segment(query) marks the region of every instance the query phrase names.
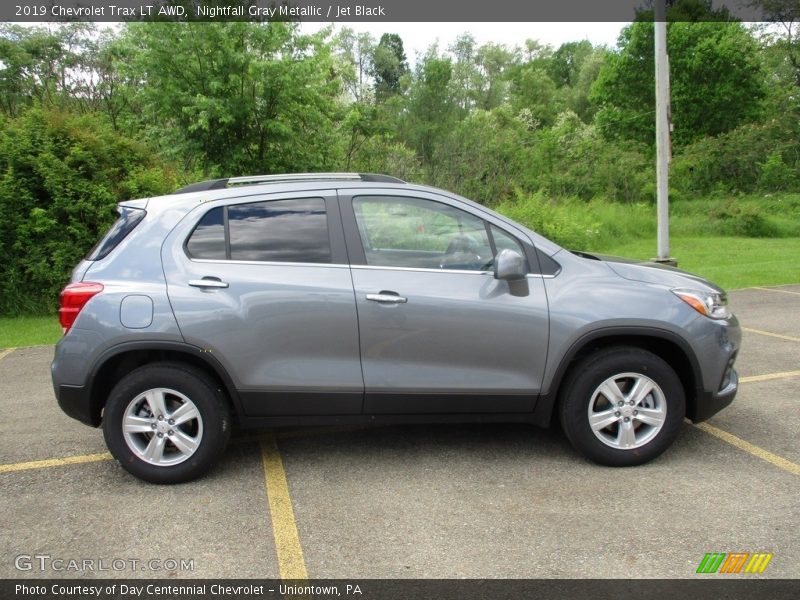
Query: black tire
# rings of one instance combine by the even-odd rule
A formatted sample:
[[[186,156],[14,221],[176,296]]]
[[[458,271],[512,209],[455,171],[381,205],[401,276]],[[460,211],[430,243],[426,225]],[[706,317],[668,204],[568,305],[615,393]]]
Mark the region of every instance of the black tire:
[[[658,457],[671,445],[681,427],[685,413],[685,394],[680,380],[674,370],[662,359],[653,353],[634,347],[614,347],[601,350],[584,359],[571,370],[571,374],[560,396],[559,415],[563,431],[574,448],[587,458],[602,465],[618,467],[640,465]],[[638,380],[644,387],[654,383],[658,386],[643,398],[641,411],[633,412],[638,406],[628,405],[626,394]],[[665,412],[660,426],[640,421],[660,412],[662,405]],[[611,403],[605,395],[612,396],[617,392],[621,393],[617,399],[624,404],[617,409],[618,402]],[[598,430],[597,434],[590,424],[590,406],[596,419]],[[610,379],[615,388],[603,388],[613,393],[600,391],[600,386]],[[602,429],[599,422],[613,421]],[[622,436],[633,431],[633,438]]]
[[[124,376],[113,389],[106,403],[103,418],[103,430],[106,443],[111,453],[125,469],[138,478],[152,483],[167,484],[187,482],[205,474],[223,453],[229,439],[231,430],[230,414],[224,394],[210,377],[193,367],[180,363],[162,362],[141,367]],[[166,459],[165,464],[152,464],[144,459],[142,449],[146,450],[156,433],[136,432],[128,435],[129,442],[123,432],[123,424],[130,407],[138,412],[129,415],[143,423],[153,421],[149,426],[170,427],[160,435],[165,440],[160,460]],[[185,404],[198,416],[185,423],[170,426],[157,422],[156,416],[151,414],[149,401],[140,399],[144,392],[161,390],[160,395],[168,408],[165,415],[170,416],[169,407],[178,408]],[[178,429],[188,428],[184,437],[195,444],[194,449],[182,451],[172,440],[177,441]],[[138,451],[130,445],[141,446]]]

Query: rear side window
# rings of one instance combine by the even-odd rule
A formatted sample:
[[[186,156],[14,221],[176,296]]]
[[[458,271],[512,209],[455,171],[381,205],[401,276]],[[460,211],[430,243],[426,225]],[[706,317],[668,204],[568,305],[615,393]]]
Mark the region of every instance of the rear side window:
[[[190,256],[199,259],[224,260],[226,256],[226,248],[224,218],[224,210],[221,206],[213,209],[204,215],[187,242],[187,250]]]
[[[119,217],[111,228],[95,247],[89,253],[86,260],[93,261],[100,260],[107,256],[138,224],[146,214],[145,210],[122,206],[118,208]]]
[[[331,252],[325,203],[322,198],[306,198],[248,203],[215,208],[204,215],[187,242],[186,249],[191,258],[203,259],[272,262],[331,263]]]

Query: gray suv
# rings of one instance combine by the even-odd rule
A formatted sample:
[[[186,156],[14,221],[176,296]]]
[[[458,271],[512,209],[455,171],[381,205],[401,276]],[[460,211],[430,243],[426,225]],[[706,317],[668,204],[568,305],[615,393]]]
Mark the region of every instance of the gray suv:
[[[68,415],[102,430],[111,453],[133,475],[155,483],[188,481],[206,472],[225,449],[233,419],[242,427],[425,422],[521,422],[547,426],[556,415],[573,447],[593,461],[610,466],[638,465],[659,456],[675,438],[684,418],[703,421],[733,401],[739,381],[733,365],[742,338],[738,321],[729,313],[724,292],[704,279],[669,267],[571,252],[483,206],[450,193],[381,175],[355,174],[302,174],[221,179],[190,185],[168,196],[121,202],[117,222],[75,271],[61,295],[60,320],[65,333],[56,350],[51,372],[58,403]]]

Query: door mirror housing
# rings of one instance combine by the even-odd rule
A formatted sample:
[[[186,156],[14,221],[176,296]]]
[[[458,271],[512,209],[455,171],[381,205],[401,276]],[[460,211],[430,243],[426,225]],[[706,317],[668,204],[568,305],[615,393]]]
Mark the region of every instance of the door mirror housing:
[[[494,263],[494,275],[495,279],[509,281],[518,281],[526,278],[527,272],[525,260],[518,252],[508,249],[503,249],[497,253]]]

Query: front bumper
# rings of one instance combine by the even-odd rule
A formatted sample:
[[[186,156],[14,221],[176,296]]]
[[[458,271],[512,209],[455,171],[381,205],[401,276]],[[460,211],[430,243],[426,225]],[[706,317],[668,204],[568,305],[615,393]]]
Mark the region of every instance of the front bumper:
[[[693,422],[700,422],[706,420],[729,405],[735,398],[739,385],[739,377],[734,365],[741,347],[741,328],[736,317],[732,316],[724,321],[716,321],[702,317],[696,321],[697,328],[693,332],[693,338],[699,342],[694,348],[702,375],[697,386],[694,398],[688,399],[686,416]]]
[[[692,414],[687,414],[687,417],[693,422],[700,422],[706,420],[732,403],[738,390],[739,379],[737,371],[731,366],[725,377],[729,380],[718,392],[710,392],[703,390],[698,390],[696,402],[694,404]]]

